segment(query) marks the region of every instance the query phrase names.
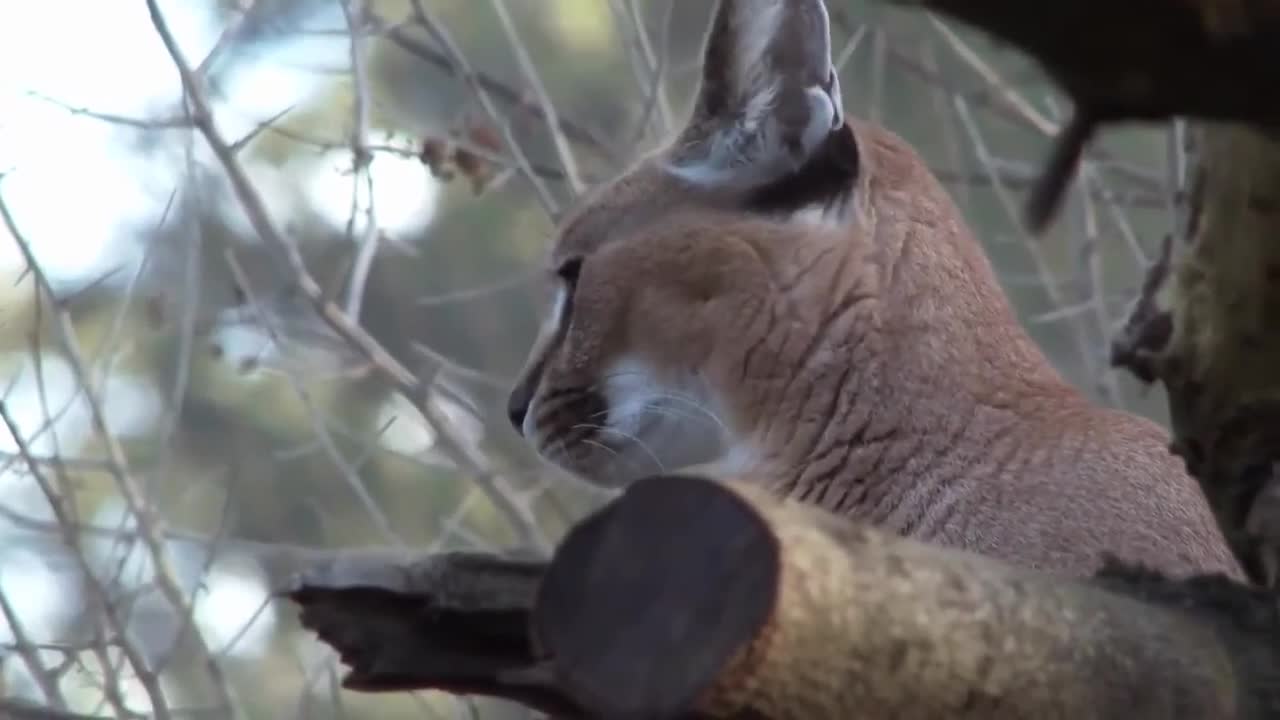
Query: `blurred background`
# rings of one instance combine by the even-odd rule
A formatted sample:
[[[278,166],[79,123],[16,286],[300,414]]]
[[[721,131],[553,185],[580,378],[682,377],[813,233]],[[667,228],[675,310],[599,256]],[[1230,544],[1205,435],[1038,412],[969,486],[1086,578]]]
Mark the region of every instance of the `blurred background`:
[[[514,707],[429,693],[379,697],[339,692],[340,666],[269,591],[315,549],[398,546],[422,549],[546,547],[600,498],[536,462],[505,421],[501,404],[533,336],[547,293],[538,271],[558,213],[580,192],[678,130],[690,104],[712,0],[164,0],[156,4],[175,48],[204,83],[203,108],[184,102],[180,76],[144,0],[43,0],[0,7],[0,591],[0,697],[111,717],[298,718],[522,717]],[[828,0],[846,108],[898,131],[922,151],[976,228],[1029,330],[1068,377],[1097,400],[1163,419],[1163,397],[1108,369],[1108,339],[1173,220],[1171,202],[1182,185],[1178,126],[1112,129],[1090,150],[1063,216],[1042,239],[1025,236],[1016,221],[1023,195],[1067,109],[1034,66],[1009,49],[939,18],[859,0]],[[225,146],[214,149],[191,119],[210,120]],[[316,313],[316,296],[339,307],[337,319]]]

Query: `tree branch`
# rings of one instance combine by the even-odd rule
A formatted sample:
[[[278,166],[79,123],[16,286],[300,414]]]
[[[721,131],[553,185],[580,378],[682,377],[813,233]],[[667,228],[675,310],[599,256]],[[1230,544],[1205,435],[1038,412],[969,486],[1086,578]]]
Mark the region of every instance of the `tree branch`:
[[[1076,127],[1064,136],[1028,205],[1028,224],[1038,231],[1049,222],[1085,142],[1097,125],[1130,120],[1161,120],[1177,115],[1269,125],[1280,123],[1280,96],[1274,92],[1275,68],[1280,65],[1280,3],[1269,0],[1056,0],[1045,3],[1016,0],[890,0],[895,3],[941,12],[995,35],[1031,55],[1076,103]]]
[[[1197,159],[1186,204],[1186,236],[1168,240],[1163,257],[1153,266],[1123,330],[1113,345],[1113,361],[1146,381],[1162,380],[1169,396],[1176,451],[1185,457],[1190,472],[1199,479],[1234,549],[1255,580],[1272,587],[1280,576],[1280,513],[1276,506],[1277,484],[1273,467],[1280,458],[1280,338],[1272,329],[1280,301],[1280,243],[1275,242],[1280,220],[1280,142],[1264,133],[1240,126],[1208,125],[1193,129]]]
[[[182,81],[190,107],[192,122],[219,162],[250,225],[265,244],[281,254],[296,286],[329,328],[364,357],[406,398],[417,407],[434,430],[441,450],[459,467],[471,472],[474,480],[490,500],[512,523],[513,527],[530,546],[544,547],[542,534],[528,509],[518,505],[505,495],[477,457],[450,427],[434,400],[433,387],[406,367],[356,321],[330,300],[309,268],[296,241],[281,230],[230,145],[215,126],[205,83],[193,70],[179,48],[155,0],[145,0],[151,20]]]
[[[346,686],[369,690],[429,687],[513,698],[564,717],[727,718],[965,717],[998,718],[1259,718],[1279,709],[1280,614],[1266,596],[1213,577],[1178,583],[1115,567],[1096,580],[1065,580],[859,526],[793,501],[780,501],[743,482],[719,483],[691,476],[658,476],[641,481],[571,530],[547,566],[483,556],[434,556],[406,565],[364,559],[360,570],[335,571],[341,560],[303,576],[288,592],[302,607],[303,621],[353,667]],[[484,670],[460,682],[457,667]]]
[[[351,670],[343,680],[343,687],[371,693],[429,688],[510,699],[547,712],[581,716],[578,706],[538,673],[539,664],[529,632],[530,615],[546,563],[464,552],[441,553],[418,558],[394,551],[335,552],[292,580],[283,592],[301,607],[300,621],[336,650]]]

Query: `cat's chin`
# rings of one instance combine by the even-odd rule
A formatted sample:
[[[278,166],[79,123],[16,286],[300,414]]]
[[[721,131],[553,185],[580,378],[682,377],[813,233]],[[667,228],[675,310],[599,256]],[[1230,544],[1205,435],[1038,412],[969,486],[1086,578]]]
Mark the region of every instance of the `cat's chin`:
[[[654,463],[647,463],[652,467],[637,467],[633,464],[625,468],[616,460],[603,460],[599,463],[562,463],[544,459],[566,475],[576,484],[598,492],[616,493],[636,482],[647,477],[672,474],[697,476],[717,480],[736,478],[751,474],[746,468],[742,458],[735,453],[725,456],[686,465],[661,467]]]
[[[541,455],[541,459],[566,475],[575,483],[593,490],[616,492],[643,478],[665,472],[664,468],[655,461],[632,460],[627,452],[603,446],[589,446],[585,448],[577,448],[571,453]]]

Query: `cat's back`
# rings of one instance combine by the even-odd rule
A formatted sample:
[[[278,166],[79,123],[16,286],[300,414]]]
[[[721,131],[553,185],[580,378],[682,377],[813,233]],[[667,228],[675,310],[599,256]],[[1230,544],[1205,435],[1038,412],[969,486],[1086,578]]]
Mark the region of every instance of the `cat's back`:
[[[1156,423],[1130,413],[1083,403],[1028,424],[1024,429],[1024,459],[988,481],[959,489],[951,501],[966,508],[957,527],[937,527],[938,539],[1021,564],[1076,575],[1092,574],[1107,555],[1179,575],[1222,572],[1242,580],[1243,574],[1215,520],[1211,508],[1195,480],[1186,473],[1183,461],[1168,450],[1169,434]]]

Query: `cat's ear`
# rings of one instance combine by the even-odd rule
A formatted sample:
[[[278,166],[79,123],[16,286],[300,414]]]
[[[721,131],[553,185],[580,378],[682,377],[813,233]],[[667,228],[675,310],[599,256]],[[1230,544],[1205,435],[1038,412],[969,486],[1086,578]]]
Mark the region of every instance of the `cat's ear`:
[[[843,122],[840,90],[831,58],[829,20],[823,0],[720,0],[706,40],[702,81],[690,121],[668,159],[670,172],[694,184],[745,189],[767,184],[799,169]]]

